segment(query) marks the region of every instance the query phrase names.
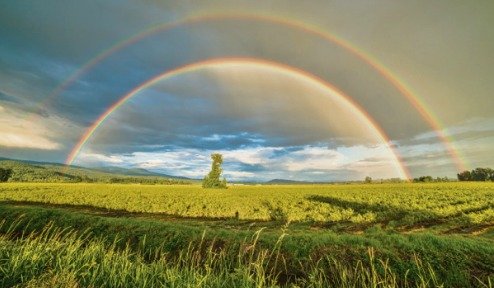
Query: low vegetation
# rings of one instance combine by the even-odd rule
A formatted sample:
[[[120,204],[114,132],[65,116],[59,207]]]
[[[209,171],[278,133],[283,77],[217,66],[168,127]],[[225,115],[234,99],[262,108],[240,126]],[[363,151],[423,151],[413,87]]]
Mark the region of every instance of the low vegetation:
[[[181,287],[188,286],[211,287],[269,287],[274,286],[323,287],[442,287],[491,287],[494,274],[494,247],[488,238],[424,233],[403,234],[374,228],[357,235],[327,231],[299,230],[283,224],[276,229],[256,230],[230,228],[226,225],[216,229],[207,228],[198,224],[187,224],[183,222],[95,215],[55,208],[42,208],[34,206],[0,204],[0,217],[4,219],[0,229],[0,274],[0,283],[3,288],[18,285],[22,287],[138,287]]]
[[[356,184],[340,185],[234,185],[227,189],[204,189],[199,185],[160,185],[77,183],[0,183],[0,286],[5,287],[231,287],[491,287],[494,279],[494,182],[452,182],[444,183]]]
[[[202,189],[197,185],[133,185],[12,183],[0,184],[0,201],[21,201],[68,205],[80,205],[133,212],[154,213],[197,218],[217,218],[259,221],[304,222],[320,224],[359,225],[367,226],[380,223],[393,227],[410,227],[414,225],[446,225],[455,226],[482,225],[494,222],[494,184],[489,182],[485,183],[456,183],[356,185],[287,185],[253,186],[247,185],[233,186],[229,189]]]

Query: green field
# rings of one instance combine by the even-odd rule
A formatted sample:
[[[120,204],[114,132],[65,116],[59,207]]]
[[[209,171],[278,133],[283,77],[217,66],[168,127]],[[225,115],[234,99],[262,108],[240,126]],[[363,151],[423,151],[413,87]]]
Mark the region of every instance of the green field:
[[[370,224],[381,223],[387,226],[397,227],[428,226],[456,226],[477,227],[494,222],[494,184],[486,183],[403,184],[361,185],[304,185],[256,186],[235,186],[225,190],[206,190],[194,185],[179,186],[81,184],[22,184],[14,183],[0,185],[0,201],[21,201],[68,205],[81,205],[116,210],[161,214],[192,218],[237,218],[241,220],[263,221],[278,220],[282,221],[341,224]]]
[[[0,244],[0,282],[3,286],[40,287],[129,287],[154,287],[158,286],[251,287],[270,286],[355,287],[491,287],[494,283],[494,183],[462,183],[335,185],[283,185],[233,186],[226,190],[204,189],[197,185],[172,185],[5,183],[0,185],[0,216],[2,220]]]

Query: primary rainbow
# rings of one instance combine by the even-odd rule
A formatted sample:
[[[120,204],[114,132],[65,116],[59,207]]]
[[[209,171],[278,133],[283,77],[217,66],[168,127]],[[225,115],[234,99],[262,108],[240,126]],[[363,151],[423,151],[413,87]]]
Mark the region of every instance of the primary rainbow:
[[[264,22],[286,26],[319,37],[339,46],[358,58],[371,67],[393,85],[419,113],[424,120],[429,124],[445,147],[455,164],[458,170],[462,171],[466,169],[464,162],[461,158],[457,149],[453,146],[452,141],[444,132],[443,126],[440,122],[438,118],[420,97],[409,88],[405,81],[399,79],[399,77],[394,75],[391,70],[381,63],[370,54],[365,52],[349,42],[312,25],[292,19],[278,16],[256,14],[256,15],[225,12],[221,14],[195,15],[173,22],[160,24],[153,26],[119,42],[115,45],[104,51],[93,58],[73,74],[50,94],[43,103],[47,102],[58,95],[83,75],[96,65],[116,52],[149,36],[184,25],[190,25],[209,21],[234,20],[251,20]]]
[[[153,77],[139,85],[123,96],[103,113],[98,118],[85,132],[68,156],[66,160],[66,165],[71,165],[84,146],[95,132],[109,116],[126,102],[138,93],[160,81],[168,79],[175,76],[191,72],[208,67],[222,67],[228,65],[248,65],[255,66],[259,68],[269,68],[278,72],[295,76],[302,81],[307,81],[318,88],[323,89],[333,95],[355,115],[357,119],[365,123],[380,141],[385,144],[393,155],[395,167],[402,178],[409,179],[410,175],[407,169],[403,164],[399,155],[390,144],[390,140],[382,129],[370,115],[364,110],[351,98],[329,83],[303,70],[283,64],[262,59],[254,58],[214,58],[207,60],[201,61],[189,64],[172,69]]]

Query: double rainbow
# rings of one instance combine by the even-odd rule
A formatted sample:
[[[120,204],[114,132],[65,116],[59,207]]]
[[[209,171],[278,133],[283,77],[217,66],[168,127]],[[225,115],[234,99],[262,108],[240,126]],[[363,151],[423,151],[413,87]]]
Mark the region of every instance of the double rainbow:
[[[175,22],[160,24],[149,28],[129,38],[127,38],[99,54],[84,65],[56,88],[52,92],[43,103],[44,105],[53,98],[59,95],[82,76],[88,72],[99,63],[106,59],[115,53],[150,36],[184,25],[189,25],[208,22],[232,19],[233,20],[251,20],[284,26],[301,31],[305,33],[319,37],[342,48],[371,67],[394,86],[408,101],[419,113],[435,132],[437,136],[443,144],[446,150],[455,164],[458,170],[465,170],[465,166],[452,142],[444,132],[439,120],[427,106],[425,102],[419,97],[401,80],[388,68],[371,55],[359,49],[354,45],[317,27],[292,19],[270,15],[260,15],[238,14],[227,13],[225,14],[216,14],[193,16]],[[89,127],[73,149],[67,158],[66,164],[71,164],[77,155],[94,131],[111,113],[125,102],[126,97],[134,91],[142,89],[142,85],[156,78],[154,78],[140,85],[124,96],[113,105],[105,112]],[[172,75],[174,71],[185,69],[185,67],[195,66],[197,63],[177,68],[163,74]],[[305,72],[301,74],[309,74]],[[202,63],[209,61],[199,62]]]

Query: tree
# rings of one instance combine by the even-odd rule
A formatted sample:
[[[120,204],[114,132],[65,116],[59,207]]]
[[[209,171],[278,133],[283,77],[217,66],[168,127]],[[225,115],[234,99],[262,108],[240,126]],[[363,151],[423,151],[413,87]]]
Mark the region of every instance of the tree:
[[[462,172],[458,174],[457,175],[459,181],[494,181],[494,170],[490,168],[476,168],[470,171],[467,170]]]
[[[471,177],[473,181],[489,181],[491,180],[493,175],[494,175],[494,170],[493,170],[489,168],[477,168],[471,171]]]
[[[433,182],[434,180],[432,176],[428,175],[429,176],[421,176],[417,178],[414,178],[413,182]]]
[[[221,181],[220,179],[220,175],[221,177],[222,170],[221,166],[223,162],[223,158],[221,154],[217,153],[213,153],[212,155],[211,153],[211,159],[213,160],[211,168],[211,171],[204,178],[202,183],[202,187],[205,188],[227,188],[227,183],[225,178],[224,177]]]
[[[370,176],[366,176],[364,182],[367,183],[372,183],[372,178]]]
[[[457,174],[457,177],[459,181],[469,181],[473,180],[471,178],[471,172],[467,170]]]
[[[9,169],[0,168],[0,182],[7,182],[10,177],[11,177],[13,172],[11,171],[13,170]]]

